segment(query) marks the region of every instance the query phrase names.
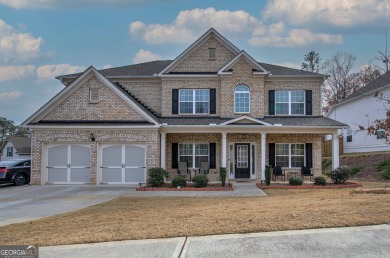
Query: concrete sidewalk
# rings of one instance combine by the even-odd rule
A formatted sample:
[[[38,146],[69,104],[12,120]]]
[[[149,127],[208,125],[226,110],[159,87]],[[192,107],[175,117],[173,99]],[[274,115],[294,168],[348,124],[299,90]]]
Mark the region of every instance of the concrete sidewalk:
[[[343,228],[319,229],[242,234],[209,236],[146,240],[135,240],[90,244],[44,247],[39,248],[40,257],[82,257],[86,258],[109,257],[177,257],[185,258],[198,257],[243,257],[247,258],[254,257],[345,257],[390,257],[390,225],[385,225]]]

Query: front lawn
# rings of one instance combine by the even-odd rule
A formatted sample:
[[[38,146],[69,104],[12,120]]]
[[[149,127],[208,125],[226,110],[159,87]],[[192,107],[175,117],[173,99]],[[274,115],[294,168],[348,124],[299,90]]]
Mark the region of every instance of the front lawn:
[[[121,197],[111,201],[77,211],[34,221],[0,227],[0,241],[3,245],[20,244],[37,244],[41,246],[112,241],[132,239],[140,239],[240,233],[334,227],[338,227],[381,224],[390,222],[390,194],[353,194],[350,189],[310,190],[271,189],[265,191],[271,196],[267,197],[236,198],[231,197],[221,198],[207,197],[203,198],[183,197]]]

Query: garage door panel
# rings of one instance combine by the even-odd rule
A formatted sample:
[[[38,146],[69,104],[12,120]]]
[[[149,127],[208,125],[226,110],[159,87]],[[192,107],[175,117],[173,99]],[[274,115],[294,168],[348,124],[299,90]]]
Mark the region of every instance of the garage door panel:
[[[71,166],[83,166],[85,167],[90,166],[90,148],[83,146],[71,145]]]
[[[103,148],[102,163],[103,166],[121,166],[122,162],[122,146],[118,145],[116,146],[112,146]]]
[[[120,168],[103,168],[102,171],[102,182],[118,182],[118,183],[122,181],[122,173]]]
[[[125,160],[125,165],[128,166],[144,166],[145,164],[145,149],[141,147],[135,146],[131,146],[127,145],[125,148],[126,153]]]
[[[67,168],[48,168],[48,182],[66,182],[67,180]]]
[[[130,183],[134,183],[145,182],[145,168],[126,168],[125,171],[125,182]]]
[[[72,168],[71,170],[70,181],[73,182],[89,182],[90,180],[90,169],[88,168]]]
[[[68,147],[65,145],[61,146],[57,146],[49,148],[48,153],[48,166],[64,166],[66,167],[68,163],[67,161],[68,153]]]

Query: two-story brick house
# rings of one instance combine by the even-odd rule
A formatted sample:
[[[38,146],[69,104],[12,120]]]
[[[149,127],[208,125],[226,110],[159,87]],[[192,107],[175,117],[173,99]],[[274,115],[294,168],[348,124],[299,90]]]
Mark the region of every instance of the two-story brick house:
[[[208,162],[210,167],[209,180],[218,180],[219,167],[226,167],[229,179],[243,178],[264,180],[264,169],[267,164],[281,166],[287,170],[296,170],[302,166],[310,166],[316,176],[321,174],[321,137],[327,134],[337,135],[337,130],[347,126],[338,122],[321,116],[321,85],[324,79],[324,75],[258,62],[245,52],[238,49],[214,29],[210,29],[174,60],[158,61],[100,70],[91,67],[82,73],[61,76],[57,78],[67,86],[23,124],[32,129],[32,182],[36,184],[57,183],[123,184],[145,182],[147,169],[153,167],[164,167],[174,176],[180,161],[186,161],[189,167],[196,168],[203,162]],[[338,167],[338,140],[334,136],[333,146],[333,166]]]

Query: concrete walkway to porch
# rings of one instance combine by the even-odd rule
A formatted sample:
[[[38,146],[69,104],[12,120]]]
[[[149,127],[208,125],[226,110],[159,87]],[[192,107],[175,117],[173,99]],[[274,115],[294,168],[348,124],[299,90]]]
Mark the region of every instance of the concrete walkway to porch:
[[[233,191],[138,191],[132,190],[126,193],[125,196],[130,196],[161,197],[211,197],[264,197],[268,195],[256,186],[256,182],[233,182]]]

